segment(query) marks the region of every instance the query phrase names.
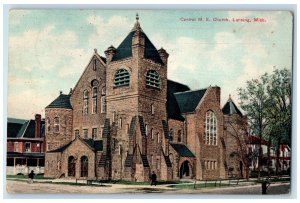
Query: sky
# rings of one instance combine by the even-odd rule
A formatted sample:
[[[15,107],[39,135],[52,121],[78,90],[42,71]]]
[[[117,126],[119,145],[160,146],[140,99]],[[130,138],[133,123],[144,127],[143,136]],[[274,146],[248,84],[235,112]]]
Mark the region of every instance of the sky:
[[[8,83],[8,117],[28,119],[34,118],[34,114],[39,113],[44,117],[44,108],[58,96],[60,91],[67,93],[75,86],[93,54],[95,47],[100,55],[105,56],[104,51],[111,45],[117,47],[128,34],[134,25],[137,12],[142,29],[158,50],[161,46],[169,53],[168,70],[168,78],[175,81],[186,84],[192,89],[200,89],[216,85],[221,87],[221,108],[225,104],[230,94],[235,103],[239,103],[237,88],[246,86],[246,81],[258,77],[266,72],[272,73],[275,68],[292,68],[292,15],[288,12],[274,11],[270,12],[232,11],[168,10],[76,10],[10,10],[9,18]],[[253,18],[264,19],[260,22],[254,22]],[[246,23],[244,19],[252,21]]]

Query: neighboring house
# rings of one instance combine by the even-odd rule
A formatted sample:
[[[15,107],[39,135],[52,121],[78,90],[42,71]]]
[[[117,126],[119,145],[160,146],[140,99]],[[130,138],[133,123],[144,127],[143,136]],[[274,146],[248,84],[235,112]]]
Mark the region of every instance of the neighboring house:
[[[157,50],[142,29],[137,18],[135,25],[116,50],[112,45],[105,52],[106,58],[99,55],[96,50],[74,88],[67,94],[61,94],[45,108],[46,136],[45,177],[62,177],[82,179],[123,179],[133,181],[147,181],[152,171],[156,173],[159,180],[176,180],[188,178],[203,179],[209,179],[226,178],[228,175],[227,150],[231,151],[236,149],[236,142],[227,147],[228,142],[224,117],[230,120],[234,116],[243,117],[231,99],[222,109],[220,104],[221,88],[216,86],[192,91],[188,86],[167,79],[168,67],[168,53],[162,48]]]
[[[43,173],[44,171],[44,120],[41,119],[41,115],[37,114],[35,116],[35,120],[25,120],[12,118],[8,118],[7,129],[7,175],[24,174],[28,174],[32,169],[36,173]]]
[[[260,141],[260,137],[252,135],[250,136],[249,137],[249,143],[248,145],[250,150],[254,157],[251,164],[250,169],[254,171],[257,170],[258,166],[258,162],[259,146],[261,141],[262,152],[263,156],[262,157],[262,170],[267,171],[268,169],[267,165],[268,161],[268,145],[269,145],[268,141],[267,141],[263,139]],[[286,171],[290,166],[291,156],[290,152],[291,150],[289,146],[285,144],[281,144],[280,146],[279,153],[279,171]],[[276,170],[277,158],[277,153],[276,149],[272,144],[270,147],[270,157],[271,161],[270,166],[271,170],[274,171]]]

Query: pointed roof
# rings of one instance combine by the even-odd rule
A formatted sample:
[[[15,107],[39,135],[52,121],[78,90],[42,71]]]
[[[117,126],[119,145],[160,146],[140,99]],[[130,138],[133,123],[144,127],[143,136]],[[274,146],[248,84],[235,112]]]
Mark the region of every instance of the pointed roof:
[[[239,114],[237,115],[243,116],[243,114],[241,112],[232,100],[230,95],[229,94],[229,98],[228,100],[224,106],[222,110],[223,114],[226,115]]]
[[[49,104],[46,108],[61,108],[72,109],[72,106],[70,102],[70,96],[72,95],[60,94],[54,101]]]
[[[179,92],[183,92],[188,91],[191,89],[186,85],[170,80],[167,80],[167,106],[168,118],[169,118],[182,121],[184,120],[180,112],[180,108],[179,107],[175,96],[174,93]]]
[[[103,140],[84,139],[79,137],[78,138],[77,136],[78,140],[82,141],[85,144],[89,146],[92,150],[97,151],[102,151],[103,149]],[[77,139],[75,139],[66,144],[54,150],[48,151],[48,153],[64,152],[71,144],[77,140]]]
[[[201,90],[188,91],[184,92],[174,93],[176,99],[181,113],[185,113],[194,112],[199,103],[204,95],[207,89],[199,89]]]
[[[170,144],[177,153],[182,157],[195,157],[195,156],[186,145],[182,144],[180,144],[170,143]]]
[[[147,59],[153,60],[155,62],[160,64],[164,64],[163,63],[158,52],[158,51],[141,28],[139,21],[138,22],[139,18],[137,14],[136,21],[136,22],[132,30],[131,31],[121,43],[118,47],[112,59],[112,61],[116,61],[132,57],[132,39],[135,33],[137,32],[141,32],[141,34],[145,39],[145,48],[144,57]]]

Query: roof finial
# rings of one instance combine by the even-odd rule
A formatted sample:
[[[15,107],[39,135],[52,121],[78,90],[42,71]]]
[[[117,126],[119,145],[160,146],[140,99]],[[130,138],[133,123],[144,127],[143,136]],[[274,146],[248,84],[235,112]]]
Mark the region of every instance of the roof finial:
[[[139,20],[139,16],[137,12],[136,14],[136,18],[137,22]]]

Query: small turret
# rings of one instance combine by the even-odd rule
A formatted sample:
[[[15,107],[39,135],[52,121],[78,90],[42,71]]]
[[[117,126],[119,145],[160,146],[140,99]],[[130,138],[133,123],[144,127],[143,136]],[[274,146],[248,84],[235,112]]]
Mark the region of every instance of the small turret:
[[[162,48],[158,50],[159,56],[160,54],[161,59],[165,66],[167,66],[168,59],[169,55],[166,51],[166,50]]]
[[[116,53],[116,49],[112,44],[109,48],[108,46],[108,49],[104,52],[106,56],[108,64],[110,62],[111,62],[112,59],[114,54]]]

